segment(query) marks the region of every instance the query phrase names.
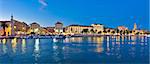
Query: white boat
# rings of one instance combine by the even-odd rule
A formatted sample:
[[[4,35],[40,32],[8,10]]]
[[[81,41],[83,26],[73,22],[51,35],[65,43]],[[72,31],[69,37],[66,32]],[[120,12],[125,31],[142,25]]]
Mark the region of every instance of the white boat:
[[[56,35],[51,38],[56,39],[62,39],[67,38],[65,36],[61,35]]]
[[[149,35],[146,36],[149,37],[150,37],[150,33]]]

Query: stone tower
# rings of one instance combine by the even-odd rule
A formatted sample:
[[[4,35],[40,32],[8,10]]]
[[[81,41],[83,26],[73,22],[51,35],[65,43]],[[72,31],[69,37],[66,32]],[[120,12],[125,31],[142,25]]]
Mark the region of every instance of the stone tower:
[[[14,28],[14,24],[13,15],[11,15],[11,36],[14,36],[15,34]]]
[[[137,28],[136,22],[135,24],[134,22],[134,26],[133,30],[136,30]]]

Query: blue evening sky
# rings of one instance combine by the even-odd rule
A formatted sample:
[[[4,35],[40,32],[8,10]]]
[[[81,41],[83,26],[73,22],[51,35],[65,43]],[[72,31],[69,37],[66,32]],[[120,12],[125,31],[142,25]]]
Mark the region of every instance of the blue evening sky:
[[[89,25],[93,23],[97,23],[104,24],[105,26],[114,28],[120,25],[123,25],[131,29],[133,28],[133,24],[137,22],[138,28],[144,29],[148,29],[149,27],[149,0],[45,0],[43,5],[38,1],[40,0],[0,0],[0,20],[8,20],[10,19],[10,15],[13,14],[16,20],[17,19],[25,22],[28,24],[35,22],[39,23],[42,26],[54,26],[55,22],[59,21],[63,22],[65,26],[67,26],[71,24],[78,24],[85,25]],[[44,8],[41,8],[42,7]]]

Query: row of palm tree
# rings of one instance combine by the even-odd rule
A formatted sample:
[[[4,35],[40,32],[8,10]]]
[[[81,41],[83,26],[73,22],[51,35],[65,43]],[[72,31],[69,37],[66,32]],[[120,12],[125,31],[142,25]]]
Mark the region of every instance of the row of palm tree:
[[[134,33],[138,35],[139,34],[143,34],[139,32],[136,32],[133,30],[134,31],[130,30],[120,30],[116,29],[112,30],[106,30],[97,32],[97,30],[94,31],[93,29],[89,30],[90,29],[83,29],[82,33],[86,33],[99,34],[103,34],[101,33],[106,34],[115,34],[126,35]]]

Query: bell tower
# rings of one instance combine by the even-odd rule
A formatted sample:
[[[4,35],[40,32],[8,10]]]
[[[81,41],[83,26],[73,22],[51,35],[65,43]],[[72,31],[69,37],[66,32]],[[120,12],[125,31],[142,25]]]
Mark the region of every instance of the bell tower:
[[[14,36],[15,32],[14,31],[14,22],[13,15],[11,15],[11,36]]]
[[[134,22],[134,26],[133,30],[136,30],[137,28],[136,22],[135,24]]]

